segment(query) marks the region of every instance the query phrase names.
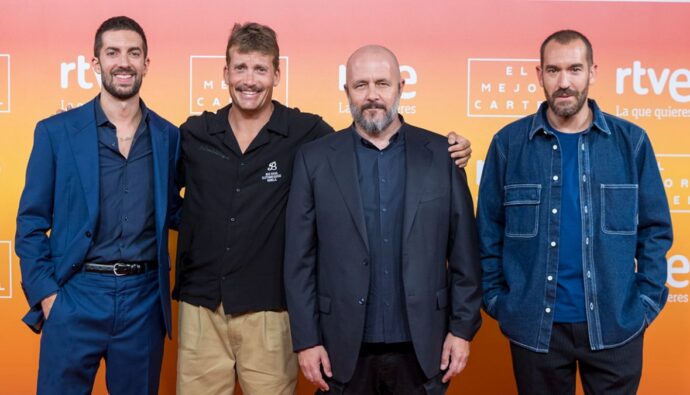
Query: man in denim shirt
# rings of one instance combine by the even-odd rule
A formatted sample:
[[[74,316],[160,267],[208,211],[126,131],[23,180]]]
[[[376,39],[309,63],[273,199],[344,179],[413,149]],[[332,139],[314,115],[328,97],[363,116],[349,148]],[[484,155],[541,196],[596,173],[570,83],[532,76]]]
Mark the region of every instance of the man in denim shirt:
[[[665,304],[668,291],[665,285],[667,266],[665,255],[672,244],[672,230],[668,205],[652,147],[644,130],[626,121],[601,112],[595,101],[587,99],[589,84],[595,81],[596,73],[591,44],[581,33],[565,29],[549,36],[541,46],[541,61],[537,73],[547,99],[535,114],[508,125],[494,136],[484,166],[479,195],[478,218],[483,275],[483,304],[488,314],[497,319],[502,331],[509,339],[518,389],[521,394],[575,394],[575,371],[579,367],[584,390],[589,394],[635,394],[641,376],[643,332]]]

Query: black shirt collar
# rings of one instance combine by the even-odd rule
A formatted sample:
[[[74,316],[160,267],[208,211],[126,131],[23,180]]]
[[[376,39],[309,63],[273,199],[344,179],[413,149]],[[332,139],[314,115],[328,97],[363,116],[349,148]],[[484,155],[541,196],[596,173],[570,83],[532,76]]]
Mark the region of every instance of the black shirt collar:
[[[274,108],[269,120],[267,123],[262,129],[287,137],[289,129],[288,112],[286,107],[277,101],[272,101]],[[231,129],[228,119],[229,112],[233,104],[229,104],[219,110],[211,122],[209,129],[209,134],[216,134],[230,131]]]

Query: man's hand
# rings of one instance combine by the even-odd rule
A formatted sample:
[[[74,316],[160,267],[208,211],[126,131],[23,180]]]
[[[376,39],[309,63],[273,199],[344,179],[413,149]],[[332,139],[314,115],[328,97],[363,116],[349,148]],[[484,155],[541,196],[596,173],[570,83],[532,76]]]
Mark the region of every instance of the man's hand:
[[[443,384],[447,382],[454,376],[461,372],[466,367],[470,352],[470,343],[466,340],[455,336],[451,333],[448,333],[443,346],[440,369],[443,370],[448,369],[442,380]]]
[[[455,163],[458,167],[463,168],[468,164],[472,152],[471,145],[470,141],[462,136],[458,135],[454,132],[450,132],[448,135],[448,140],[449,146],[448,150],[450,153],[451,158],[455,159]]]
[[[329,387],[323,378],[320,367],[323,366],[323,370],[327,377],[332,377],[331,367],[327,352],[323,346],[319,345],[298,352],[298,358],[299,364],[304,375],[307,380],[315,385],[324,392],[329,391]]]
[[[45,298],[41,301],[41,305],[43,313],[45,320],[46,318],[47,320],[55,300],[57,296],[57,294],[55,293]]]

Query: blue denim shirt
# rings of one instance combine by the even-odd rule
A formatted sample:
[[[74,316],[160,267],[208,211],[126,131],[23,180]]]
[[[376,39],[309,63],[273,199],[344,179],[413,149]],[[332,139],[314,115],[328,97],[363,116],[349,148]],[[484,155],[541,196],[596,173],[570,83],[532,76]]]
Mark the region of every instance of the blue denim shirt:
[[[602,112],[593,100],[588,100],[594,116],[591,128],[580,136],[578,161],[582,234],[571,234],[581,245],[586,312],[591,350],[599,350],[622,345],[642,332],[656,317],[666,302],[668,290],[665,286],[667,267],[665,256],[672,243],[672,232],[669,208],[653,149],[646,133],[636,125]],[[561,193],[561,151],[557,140],[546,121],[546,102],[538,112],[508,125],[494,136],[484,165],[478,200],[478,223],[483,274],[483,305],[488,314],[498,320],[501,330],[515,344],[539,352],[548,352],[553,321],[558,271]]]

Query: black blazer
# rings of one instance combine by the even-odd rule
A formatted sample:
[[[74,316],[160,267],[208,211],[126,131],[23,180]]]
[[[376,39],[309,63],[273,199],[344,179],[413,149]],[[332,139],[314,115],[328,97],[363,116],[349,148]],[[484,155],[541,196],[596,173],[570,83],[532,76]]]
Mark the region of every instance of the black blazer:
[[[353,374],[363,336],[370,273],[366,230],[358,182],[353,134],[354,130],[350,128],[305,145],[296,156],[287,211],[284,277],[294,350],[298,351],[320,344],[324,345],[329,355],[335,381],[348,382]],[[418,361],[427,377],[438,376],[443,343],[447,332],[471,341],[481,324],[480,307],[480,268],[472,199],[467,185],[465,172],[456,168],[448,154],[446,138],[415,127],[407,127],[406,132],[406,180],[403,229],[402,265],[405,302],[412,340]]]

